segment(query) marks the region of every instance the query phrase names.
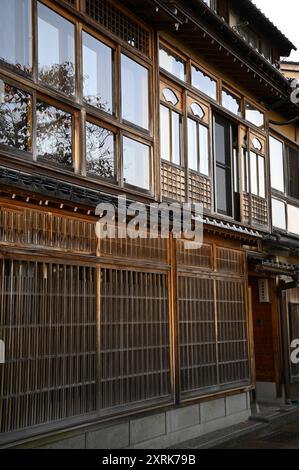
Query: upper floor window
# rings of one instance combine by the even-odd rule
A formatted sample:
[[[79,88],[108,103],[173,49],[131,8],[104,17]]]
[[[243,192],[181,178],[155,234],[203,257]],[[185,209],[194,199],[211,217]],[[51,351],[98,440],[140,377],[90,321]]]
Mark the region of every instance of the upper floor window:
[[[209,140],[208,127],[199,121],[205,116],[203,109],[195,102],[191,104],[190,109],[191,113],[189,113],[188,121],[188,163],[189,169],[200,173],[207,176],[209,175]],[[200,109],[204,113],[200,116],[197,116]],[[196,112],[194,114],[193,108]]]
[[[265,158],[252,151],[250,153],[250,160],[249,164],[250,168],[250,185],[249,192],[254,195],[258,196],[265,199]]]
[[[284,176],[283,153],[283,143],[280,141],[270,136],[270,163],[271,183],[271,187],[283,193],[285,188],[284,181]]]
[[[1,34],[0,47],[0,59],[15,66],[20,70],[29,73],[31,72],[32,64],[32,31],[31,8],[31,0],[1,0],[0,3],[1,10],[0,21],[0,30]]]
[[[151,186],[151,181],[150,177],[151,173],[150,162],[150,147],[147,145],[133,139],[127,137],[123,137],[123,181],[127,184],[147,190],[149,190]]]
[[[37,114],[36,118],[37,124],[37,137],[36,141],[37,149],[37,157],[44,162],[71,169],[73,168],[73,161],[72,154],[73,140],[72,135],[73,119],[72,114],[42,101],[37,101]]]
[[[121,94],[122,98],[121,101],[122,117],[123,119],[144,129],[149,129],[149,74],[148,69],[133,60],[126,55],[122,54],[121,59]]]
[[[222,106],[234,114],[238,116],[242,116],[241,100],[240,98],[231,92],[226,89],[222,89]]]
[[[243,189],[245,193],[249,193],[255,196],[265,199],[266,195],[266,179],[265,156],[265,146],[263,141],[256,137],[250,134],[251,140],[250,150],[248,154],[247,138],[242,146],[243,162],[243,173],[242,177],[243,185]]]
[[[111,48],[87,33],[83,32],[83,36],[82,40],[83,44],[83,92],[85,102],[100,109],[101,110],[111,114],[113,111],[113,70],[112,66],[113,60],[113,52]]]
[[[114,143],[115,137],[113,133],[107,129],[90,122],[86,122],[86,174],[93,176],[98,176],[104,178],[113,178],[115,174]]]
[[[264,128],[265,122],[265,117],[264,113],[260,111],[250,104],[251,103],[246,102],[245,105],[245,119],[249,122],[260,128]]]
[[[52,10],[38,2],[38,68],[39,80],[45,84],[62,92],[68,95],[73,95],[75,91],[75,29],[73,24]]]
[[[239,192],[237,181],[238,168],[236,166],[236,161],[235,157],[238,150],[238,128],[233,123],[219,115],[215,115],[214,128],[214,149],[216,170],[215,179],[215,187],[216,209],[218,213],[238,219],[239,215],[237,212],[238,208],[235,203],[236,199],[235,194]]]
[[[272,198],[272,223],[274,227],[284,230],[286,230],[287,225],[286,216],[286,206],[284,201],[281,201],[275,198]]]
[[[161,46],[160,47],[159,55],[160,67],[162,68],[174,76],[183,81],[185,80],[186,70],[185,62],[180,58],[176,55],[165,48]]]
[[[160,154],[162,159],[173,163],[177,165],[181,165],[181,125],[180,102],[178,94],[171,90],[171,89],[167,87],[163,89],[161,98],[162,98],[160,109]],[[171,95],[176,97],[176,102],[171,102],[167,98],[169,95],[169,91],[173,94]],[[165,89],[167,93],[165,98]]]
[[[31,151],[32,133],[32,96],[28,93],[22,90],[16,88],[0,80],[0,144],[11,147],[24,151]]]
[[[299,199],[299,183],[298,185],[299,179],[299,154],[298,150],[293,147],[286,146],[286,159],[288,167],[288,196]]]
[[[171,89],[166,87],[166,88],[163,89],[163,96],[167,102],[175,106],[177,105],[179,101],[177,95]]]
[[[211,98],[215,100],[217,99],[217,84],[216,80],[215,80],[207,74],[198,68],[194,66],[192,66],[191,81],[192,86],[196,88]]]
[[[193,115],[201,119],[203,119],[205,115],[205,113],[203,109],[198,103],[194,102],[193,102],[190,107],[191,110]]]
[[[276,194],[272,199],[272,221],[274,227],[299,235],[299,224],[298,222],[299,210],[289,198],[299,200],[299,188],[298,184],[299,178],[299,154],[298,149],[270,136],[270,158],[271,184],[272,190],[279,191],[280,195]]]

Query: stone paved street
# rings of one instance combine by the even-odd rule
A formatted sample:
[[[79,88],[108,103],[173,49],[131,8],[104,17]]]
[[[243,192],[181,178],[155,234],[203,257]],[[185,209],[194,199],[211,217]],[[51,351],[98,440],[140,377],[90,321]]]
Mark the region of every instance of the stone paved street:
[[[287,424],[283,424],[277,427],[270,426],[266,429],[257,433],[253,432],[245,437],[239,439],[235,439],[225,444],[217,446],[217,448],[226,449],[299,449],[299,418],[297,421]]]

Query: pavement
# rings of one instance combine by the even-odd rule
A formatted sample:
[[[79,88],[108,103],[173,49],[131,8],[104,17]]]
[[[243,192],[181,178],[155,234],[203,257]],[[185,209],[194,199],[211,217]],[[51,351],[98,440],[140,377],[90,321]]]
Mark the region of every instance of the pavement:
[[[181,449],[260,449],[299,449],[299,407],[292,405],[283,405],[275,406],[267,404],[259,405],[259,409],[254,411],[251,417],[248,421],[217,431],[211,433],[185,442],[175,447]]]

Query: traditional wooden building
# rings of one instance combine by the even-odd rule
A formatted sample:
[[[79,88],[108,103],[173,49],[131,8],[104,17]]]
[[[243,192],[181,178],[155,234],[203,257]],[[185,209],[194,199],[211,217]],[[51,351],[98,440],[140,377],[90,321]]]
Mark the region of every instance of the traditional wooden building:
[[[291,328],[299,329],[297,320],[281,329],[287,315],[298,318],[297,291],[284,290],[297,280],[298,195],[298,148],[297,105],[290,102],[290,82],[278,68],[280,57],[286,57],[295,46],[248,0],[121,0],[1,0],[0,35],[0,337],[5,345],[5,363],[0,365],[0,446],[97,448],[164,447],[248,419],[255,389],[260,399],[276,399],[286,391],[286,367],[294,381],[299,374],[289,367],[287,347]],[[187,251],[182,242],[173,238],[97,241],[95,207],[103,201],[115,203],[118,194],[125,194],[129,201],[202,203],[204,207],[204,241],[202,249]]]

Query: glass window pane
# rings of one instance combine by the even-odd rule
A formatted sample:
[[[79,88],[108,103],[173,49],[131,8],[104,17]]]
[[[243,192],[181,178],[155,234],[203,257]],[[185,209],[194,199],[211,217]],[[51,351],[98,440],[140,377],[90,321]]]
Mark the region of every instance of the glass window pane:
[[[261,151],[263,147],[261,141],[259,139],[255,138],[253,138],[252,143],[252,145],[256,150]]]
[[[217,82],[207,75],[202,71],[196,67],[192,65],[192,75],[191,80],[192,86],[193,86],[204,93],[209,96],[213,99],[216,100],[217,96]]]
[[[255,153],[251,152],[250,155],[250,168],[251,188],[251,193],[255,195],[258,195],[258,190],[257,171],[257,156]]]
[[[188,119],[188,163],[189,167],[191,170],[198,171],[198,152],[197,131],[197,124],[194,120],[190,119]]]
[[[258,163],[259,169],[258,167],[259,177],[259,196],[263,198],[265,198],[265,162],[264,157],[259,156],[258,159]]]
[[[110,131],[106,129],[89,122],[86,122],[86,165],[87,173],[106,178],[114,178],[114,134]]]
[[[248,103],[246,103],[245,115],[245,119],[255,125],[255,126],[263,128],[264,126],[264,113],[261,112]]]
[[[150,147],[141,143],[126,137],[123,137],[123,170],[124,182],[128,184],[133,185],[145,189],[150,189]]]
[[[112,88],[113,81],[112,62],[113,52],[112,54],[112,49],[83,31],[83,75],[84,99],[87,103],[100,109],[108,113],[112,113],[113,109]]]
[[[199,130],[200,162],[200,173],[201,173],[208,176],[209,174],[209,161],[208,132],[208,128],[199,124]]]
[[[299,235],[299,208],[291,205],[289,205],[287,206],[288,216],[288,232],[293,233]]]
[[[165,160],[170,161],[171,157],[170,152],[170,114],[169,116],[170,110],[166,107],[162,105],[160,107],[160,146],[161,158]]]
[[[201,106],[197,103],[195,102],[193,102],[190,107],[193,114],[193,115],[198,117],[202,120],[205,115],[205,113]]]
[[[181,150],[180,129],[180,115],[172,110],[171,114],[172,122],[172,162],[178,165],[182,164],[181,163]]]
[[[228,126],[228,121],[221,119],[217,117],[217,120],[215,120],[215,154],[216,162],[224,165],[231,166],[231,129],[229,125]]]
[[[286,216],[285,205],[283,201],[280,201],[276,199],[272,198],[272,223],[274,227],[286,230]]]
[[[233,113],[239,116],[241,116],[241,100],[236,96],[232,93],[226,90],[222,90],[222,106]]]
[[[171,74],[183,81],[185,80],[185,65],[184,61],[174,54],[170,53],[169,51],[161,47],[159,53],[159,57],[160,67],[164,69],[170,73]]]
[[[299,154],[297,150],[295,148],[287,146],[287,157],[289,173],[287,192],[289,196],[294,198],[299,199],[299,183],[298,185],[299,177]]]
[[[72,168],[72,115],[62,110],[43,102],[39,101],[37,103],[37,152],[38,158],[41,158],[47,162],[57,164],[61,166]]]
[[[75,94],[75,65],[74,34],[75,30],[73,24],[42,4],[38,2],[38,57],[39,79],[45,84],[69,95]]]
[[[243,191],[247,193],[249,192],[249,187],[248,168],[248,153],[246,149],[243,149],[243,172],[242,179]]]
[[[30,73],[32,65],[32,33],[31,10],[31,0],[0,0],[0,59],[1,59],[15,66],[22,71]]]
[[[233,150],[233,163],[234,161],[233,170],[234,189],[235,194],[236,193],[239,193],[239,164],[238,153],[238,149],[234,147]]]
[[[272,137],[270,137],[270,162],[271,180],[271,184],[272,188],[280,191],[284,193],[284,177],[283,154],[283,143]]]
[[[17,148],[17,149],[25,151],[31,151],[31,134],[32,112],[32,98],[30,94],[9,85],[0,80],[0,144]]]
[[[145,129],[149,129],[149,101],[148,78],[148,70],[136,62],[125,55],[122,55],[121,62],[121,79],[122,85],[121,89],[122,93],[122,115],[123,119],[141,127]]]
[[[166,101],[170,103],[174,106],[176,106],[177,105],[179,100],[178,99],[175,93],[169,88],[164,88],[163,91],[163,95]]]
[[[216,168],[216,182],[217,204],[217,212],[221,213],[225,215],[232,215],[231,198],[231,189],[230,172],[227,170],[218,166]]]

